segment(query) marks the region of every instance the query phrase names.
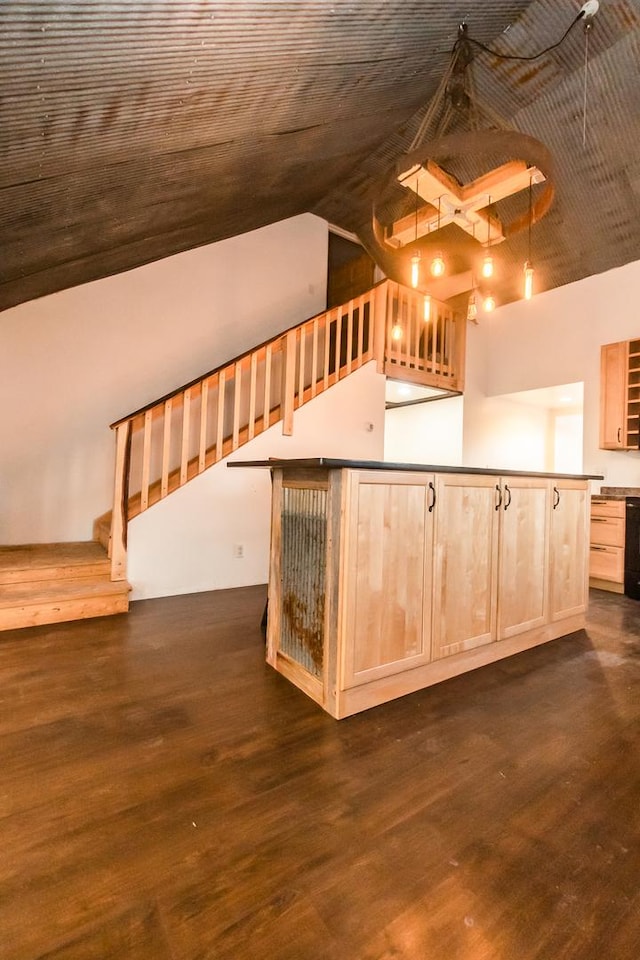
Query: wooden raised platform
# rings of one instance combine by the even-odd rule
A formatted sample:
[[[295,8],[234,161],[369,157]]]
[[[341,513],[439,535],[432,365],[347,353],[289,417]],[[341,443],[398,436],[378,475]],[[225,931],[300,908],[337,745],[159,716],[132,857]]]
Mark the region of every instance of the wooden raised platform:
[[[128,611],[130,586],[126,581],[110,581],[110,563],[105,550],[98,542],[78,542],[0,546],[0,631],[121,613]]]

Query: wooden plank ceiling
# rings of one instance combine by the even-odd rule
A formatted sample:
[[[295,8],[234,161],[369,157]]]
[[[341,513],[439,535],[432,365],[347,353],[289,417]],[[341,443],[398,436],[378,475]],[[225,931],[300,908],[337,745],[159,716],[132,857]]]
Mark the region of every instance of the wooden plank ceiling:
[[[447,65],[460,21],[468,18],[470,35],[510,53],[533,54],[558,39],[580,9],[579,0],[490,0],[482,4],[420,0],[203,0],[33,2],[6,0],[0,7],[0,118],[2,253],[0,260],[0,309],[311,210],[349,231],[359,232],[370,223],[373,197],[398,156],[406,151]],[[640,258],[640,106],[638,67],[640,60],[640,0],[604,0],[589,37],[586,145],[582,147],[585,32],[580,23],[558,49],[533,63],[478,57],[473,67],[477,94],[518,129],[539,138],[554,154],[557,195],[552,212],[532,231],[538,289],[551,288]],[[494,284],[498,301],[519,297],[527,239],[521,233],[496,248],[502,278]]]

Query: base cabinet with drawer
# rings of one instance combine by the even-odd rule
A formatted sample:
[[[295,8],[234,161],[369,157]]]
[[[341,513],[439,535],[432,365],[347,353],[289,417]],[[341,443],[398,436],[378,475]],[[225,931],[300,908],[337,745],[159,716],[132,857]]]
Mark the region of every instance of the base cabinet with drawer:
[[[613,500],[596,497],[591,498],[589,573],[589,586],[622,594],[624,590],[625,500]]]

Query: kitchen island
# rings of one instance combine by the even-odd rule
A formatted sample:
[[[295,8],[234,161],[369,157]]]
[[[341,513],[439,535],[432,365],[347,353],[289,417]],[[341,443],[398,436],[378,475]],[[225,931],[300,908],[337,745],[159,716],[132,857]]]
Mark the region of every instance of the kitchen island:
[[[334,717],[339,719],[583,628],[588,599],[589,481],[599,477],[319,458],[312,459],[233,462],[232,467],[268,467],[272,473],[272,524],[268,602],[267,661]]]

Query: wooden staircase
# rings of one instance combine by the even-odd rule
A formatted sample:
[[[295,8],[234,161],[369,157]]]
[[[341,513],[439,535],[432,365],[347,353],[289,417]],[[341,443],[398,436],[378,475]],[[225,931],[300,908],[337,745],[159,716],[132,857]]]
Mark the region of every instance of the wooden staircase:
[[[127,528],[129,521],[280,421],[284,434],[293,434],[294,411],[373,359],[381,375],[462,393],[464,372],[465,322],[456,321],[450,308],[433,300],[427,312],[424,295],[386,280],[359,297],[305,321],[111,425],[116,439],[114,508],[94,522],[94,542],[0,547],[0,630],[126,612],[130,587],[126,581]]]
[[[129,585],[124,581],[112,581],[110,560],[103,546],[93,541],[0,547],[0,631],[127,612],[129,603]]]

